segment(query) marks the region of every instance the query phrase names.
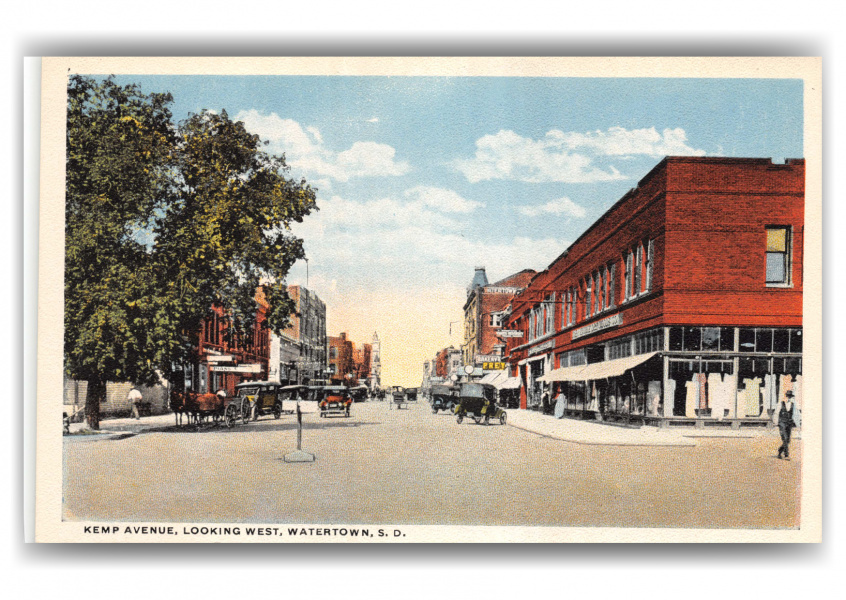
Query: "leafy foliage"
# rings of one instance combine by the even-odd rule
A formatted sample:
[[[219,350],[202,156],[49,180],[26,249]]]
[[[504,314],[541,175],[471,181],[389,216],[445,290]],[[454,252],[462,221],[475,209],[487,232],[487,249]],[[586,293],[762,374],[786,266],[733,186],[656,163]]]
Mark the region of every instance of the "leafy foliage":
[[[291,234],[290,225],[316,209],[314,188],[284,177],[288,170],[285,160],[262,151],[260,138],[246,131],[242,123],[230,120],[225,112],[203,111],[174,126],[168,106],[173,99],[167,94],[144,95],[136,86],[118,86],[111,78],[101,82],[76,75],[70,79],[68,112],[65,305],[65,354],[67,375],[96,384],[110,380],[152,383],[158,370],[170,378],[174,364],[189,361],[202,320],[215,303],[225,307],[233,323],[229,336],[244,335],[256,322],[256,290],[261,284],[268,304],[267,323],[277,333],[287,326],[293,306],[283,281],[294,262],[304,256],[302,241]]]

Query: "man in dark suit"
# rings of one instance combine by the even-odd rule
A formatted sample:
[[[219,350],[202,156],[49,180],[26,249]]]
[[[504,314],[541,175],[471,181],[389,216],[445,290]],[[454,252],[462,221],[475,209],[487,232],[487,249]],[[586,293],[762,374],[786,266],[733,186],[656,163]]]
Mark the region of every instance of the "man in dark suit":
[[[789,460],[789,445],[792,430],[796,425],[793,419],[793,412],[794,408],[793,397],[794,395],[792,391],[786,391],[786,401],[781,402],[778,418],[778,425],[782,443],[778,450],[778,458],[781,459],[783,454],[785,459]]]

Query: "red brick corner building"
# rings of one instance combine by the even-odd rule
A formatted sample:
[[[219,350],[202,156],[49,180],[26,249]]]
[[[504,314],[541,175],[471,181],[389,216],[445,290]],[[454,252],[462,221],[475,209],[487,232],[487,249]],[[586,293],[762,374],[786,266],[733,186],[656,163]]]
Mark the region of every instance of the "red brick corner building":
[[[549,393],[548,411],[559,399],[568,415],[607,420],[634,420],[662,425],[762,425],[771,423],[780,401],[792,390],[797,408],[802,406],[802,311],[805,159],[789,159],[782,165],[767,159],[692,157],[666,157],[514,298],[506,327],[523,331],[523,338],[509,338],[506,350],[512,375],[521,379],[521,408],[543,407],[542,394]]]

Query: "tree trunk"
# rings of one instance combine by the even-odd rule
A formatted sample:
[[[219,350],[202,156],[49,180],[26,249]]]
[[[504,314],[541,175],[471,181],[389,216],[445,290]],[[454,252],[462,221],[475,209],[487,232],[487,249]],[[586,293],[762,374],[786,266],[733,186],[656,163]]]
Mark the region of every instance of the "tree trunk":
[[[105,399],[106,391],[106,383],[97,377],[88,379],[85,414],[89,429],[95,430],[99,430],[100,414],[100,404]]]

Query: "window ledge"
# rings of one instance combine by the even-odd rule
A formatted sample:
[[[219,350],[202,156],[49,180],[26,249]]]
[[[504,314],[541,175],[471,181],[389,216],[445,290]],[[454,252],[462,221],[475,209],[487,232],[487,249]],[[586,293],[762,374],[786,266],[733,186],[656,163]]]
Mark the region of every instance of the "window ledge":
[[[770,283],[766,283],[765,286],[766,288],[781,289],[791,289],[795,286],[792,284]]]

